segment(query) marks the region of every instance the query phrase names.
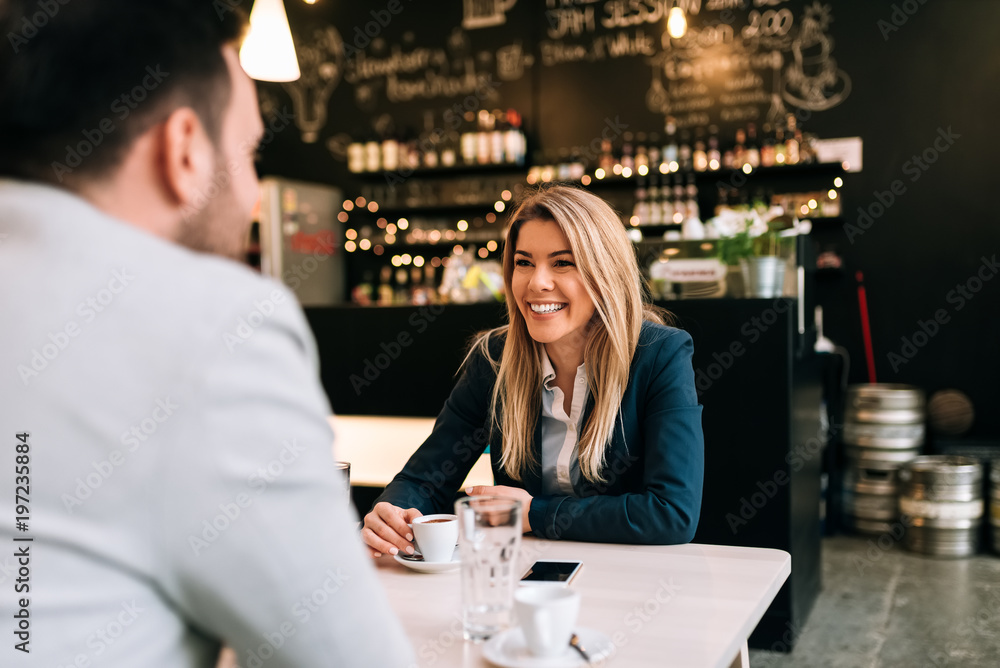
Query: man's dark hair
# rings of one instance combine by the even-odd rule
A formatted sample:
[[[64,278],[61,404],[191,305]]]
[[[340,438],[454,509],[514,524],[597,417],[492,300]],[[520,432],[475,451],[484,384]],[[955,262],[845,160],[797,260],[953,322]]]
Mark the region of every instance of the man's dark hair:
[[[118,165],[135,139],[180,107],[191,107],[197,114],[213,141],[218,142],[223,116],[230,100],[231,84],[221,46],[238,41],[247,22],[237,0],[0,0],[0,175],[57,183],[70,182],[103,176]]]

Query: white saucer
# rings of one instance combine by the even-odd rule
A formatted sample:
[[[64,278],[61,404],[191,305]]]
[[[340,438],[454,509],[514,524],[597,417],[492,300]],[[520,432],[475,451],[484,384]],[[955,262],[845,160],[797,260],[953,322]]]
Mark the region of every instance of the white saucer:
[[[398,553],[393,557],[397,562],[413,570],[423,573],[440,573],[454,570],[459,568],[461,564],[459,550],[456,548],[451,561],[442,562],[415,561],[406,559],[402,553]]]
[[[562,655],[551,658],[539,658],[529,654],[521,627],[515,627],[498,634],[484,644],[482,656],[493,664],[505,668],[571,668],[582,667],[586,668],[588,664],[576,650],[567,645],[566,650]],[[613,655],[615,647],[610,638],[599,631],[580,627],[575,629],[581,644],[591,659],[592,665],[597,665]]]

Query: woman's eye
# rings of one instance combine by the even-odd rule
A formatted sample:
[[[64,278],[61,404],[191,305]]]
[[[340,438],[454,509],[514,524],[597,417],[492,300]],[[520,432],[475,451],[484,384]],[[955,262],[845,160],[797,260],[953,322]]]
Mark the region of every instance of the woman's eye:
[[[515,261],[515,266],[520,267],[526,267],[531,266],[529,261],[523,259],[519,259]]]
[[[575,266],[572,262],[565,260],[558,260],[555,264],[556,267],[570,267]]]

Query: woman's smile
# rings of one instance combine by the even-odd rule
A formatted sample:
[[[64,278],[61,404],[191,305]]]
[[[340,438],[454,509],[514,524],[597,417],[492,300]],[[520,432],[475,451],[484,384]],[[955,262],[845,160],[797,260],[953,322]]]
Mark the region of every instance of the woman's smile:
[[[514,254],[515,264],[511,282],[512,292],[532,338],[539,343],[550,344],[560,342],[581,348],[579,338],[570,334],[583,334],[594,313],[594,307],[576,263],[567,238],[555,221],[538,219],[523,223],[518,232]]]

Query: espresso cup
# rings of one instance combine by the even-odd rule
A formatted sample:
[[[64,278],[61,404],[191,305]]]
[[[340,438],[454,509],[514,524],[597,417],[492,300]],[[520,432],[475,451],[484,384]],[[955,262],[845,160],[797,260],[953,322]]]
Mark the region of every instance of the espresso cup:
[[[453,514],[436,514],[423,516],[413,519],[410,525],[417,551],[418,549],[426,562],[451,562],[458,539],[459,531],[457,516]]]
[[[571,589],[560,587],[523,587],[514,592],[514,608],[525,638],[528,651],[536,657],[549,658],[560,656],[567,651],[580,608],[580,593]]]

